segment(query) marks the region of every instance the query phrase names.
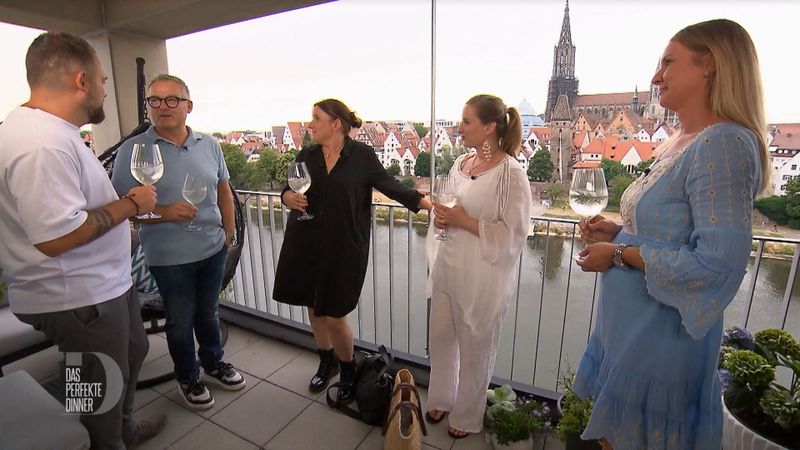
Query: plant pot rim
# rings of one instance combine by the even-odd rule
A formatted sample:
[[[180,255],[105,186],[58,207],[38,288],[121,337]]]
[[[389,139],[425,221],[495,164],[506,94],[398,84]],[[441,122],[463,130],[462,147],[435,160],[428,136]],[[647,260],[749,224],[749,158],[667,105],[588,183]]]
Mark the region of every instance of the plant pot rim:
[[[723,415],[724,413],[732,417],[750,432],[762,439],[779,447],[783,446],[773,439],[773,438],[766,436],[760,432],[754,429],[750,424],[743,420],[727,406],[724,395],[723,394],[722,399]]]
[[[534,436],[534,434],[529,434],[529,436],[525,439],[517,441],[506,443],[508,444],[502,444],[497,440],[497,436],[495,432],[491,432],[490,437],[493,445],[512,446],[519,443],[533,442]]]
[[[566,394],[562,393],[559,397],[556,402],[556,417],[559,421],[564,416],[562,406],[563,399],[565,398]]]

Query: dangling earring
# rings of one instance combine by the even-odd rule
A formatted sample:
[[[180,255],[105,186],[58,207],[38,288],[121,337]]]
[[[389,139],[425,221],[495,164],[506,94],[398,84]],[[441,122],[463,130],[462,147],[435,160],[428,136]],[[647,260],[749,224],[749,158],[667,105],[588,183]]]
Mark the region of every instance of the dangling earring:
[[[481,148],[482,154],[484,159],[487,160],[491,159],[492,155],[491,147],[487,139],[482,143]]]

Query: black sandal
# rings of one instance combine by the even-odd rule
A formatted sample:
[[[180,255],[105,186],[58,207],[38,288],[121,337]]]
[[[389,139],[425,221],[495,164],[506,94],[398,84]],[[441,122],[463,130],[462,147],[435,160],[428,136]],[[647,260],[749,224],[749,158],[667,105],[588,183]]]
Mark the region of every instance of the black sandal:
[[[444,411],[434,410],[441,413],[441,416],[437,419],[432,416],[428,410],[425,414],[425,418],[428,423],[432,424],[436,424],[442,421],[446,415],[448,413]]]

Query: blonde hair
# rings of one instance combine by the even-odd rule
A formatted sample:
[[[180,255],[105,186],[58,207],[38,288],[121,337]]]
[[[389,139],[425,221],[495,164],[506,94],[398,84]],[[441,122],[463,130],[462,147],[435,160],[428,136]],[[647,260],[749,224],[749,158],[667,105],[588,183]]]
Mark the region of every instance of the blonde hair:
[[[757,136],[760,152],[762,177],[760,191],[765,191],[770,184],[771,167],[765,136],[767,131],[764,108],[762,82],[756,50],[751,38],[745,29],[737,23],[726,19],[716,19],[688,26],[674,35],[672,40],[680,43],[696,53],[711,54],[714,58],[716,69],[709,82],[709,98],[712,110],[717,115],[726,120],[735,122],[749,129]]]

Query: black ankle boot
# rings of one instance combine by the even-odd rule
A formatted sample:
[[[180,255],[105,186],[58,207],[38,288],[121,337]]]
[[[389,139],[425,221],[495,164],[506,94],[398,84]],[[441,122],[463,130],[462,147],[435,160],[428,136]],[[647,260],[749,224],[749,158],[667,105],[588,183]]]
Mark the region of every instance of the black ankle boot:
[[[321,392],[327,387],[329,380],[339,372],[339,366],[333,349],[328,350],[317,350],[320,358],[320,362],[316,373],[312,378],[309,384],[309,390],[312,392]]]
[[[339,382],[343,385],[338,389],[337,398],[338,402],[343,403],[347,403],[353,400],[355,395],[355,377],[356,367],[355,354],[353,359],[349,362],[339,360],[340,374]]]

